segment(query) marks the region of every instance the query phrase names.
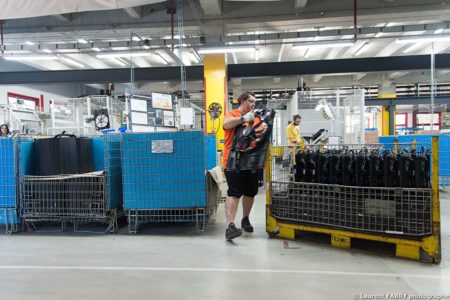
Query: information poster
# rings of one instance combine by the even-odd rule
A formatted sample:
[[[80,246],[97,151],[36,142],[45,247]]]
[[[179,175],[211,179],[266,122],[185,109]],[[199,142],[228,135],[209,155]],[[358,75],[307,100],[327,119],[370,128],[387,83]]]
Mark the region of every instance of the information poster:
[[[171,110],[173,109],[172,100],[172,96],[170,95],[156,93],[152,93],[152,107],[156,109]]]

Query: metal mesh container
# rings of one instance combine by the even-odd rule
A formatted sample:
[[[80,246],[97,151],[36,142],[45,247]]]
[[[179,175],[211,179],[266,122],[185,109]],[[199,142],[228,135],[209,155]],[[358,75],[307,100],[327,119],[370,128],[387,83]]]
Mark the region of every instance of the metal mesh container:
[[[136,233],[138,223],[167,221],[168,222],[194,222],[202,229],[208,217],[215,208],[217,203],[215,199],[208,199],[207,190],[206,170],[210,169],[216,165],[215,137],[206,135],[202,132],[170,132],[166,133],[153,133],[125,134],[122,138],[123,189],[124,199],[124,208],[127,213],[130,226],[130,233]]]
[[[92,138],[92,162],[94,172],[79,174],[44,176],[34,176],[33,164],[29,161],[33,154],[33,141],[24,141],[20,157],[20,215],[26,223],[46,221],[61,222],[64,230],[66,222],[72,222],[76,231],[80,223],[99,222],[109,224],[105,232],[113,232],[117,230],[117,218],[120,214],[122,206],[122,183],[120,145],[120,135],[108,135]]]
[[[348,229],[367,232],[418,237],[432,234],[432,197],[431,188],[417,188],[364,186],[361,180],[349,180],[348,175],[343,172],[333,174],[337,179],[331,183],[322,183],[317,173],[301,177],[300,179],[310,178],[313,182],[302,182],[295,173],[298,169],[289,164],[282,164],[287,158],[281,160],[276,156],[272,156],[270,192],[271,198],[270,212],[276,219],[298,224],[310,224],[327,227]],[[337,146],[328,146],[321,149],[316,146],[305,151],[350,150],[355,151],[364,147],[368,150],[376,150],[390,149],[390,145],[341,145]],[[351,170],[349,162],[343,160],[339,168],[347,171]],[[395,151],[413,147],[411,144],[400,144]],[[314,169],[316,173],[322,162],[318,159]],[[283,151],[285,156],[291,155],[291,151]],[[359,165],[354,162],[353,169]],[[366,184],[372,181],[366,179]],[[277,153],[282,152],[277,148]],[[345,185],[349,183],[353,186]]]

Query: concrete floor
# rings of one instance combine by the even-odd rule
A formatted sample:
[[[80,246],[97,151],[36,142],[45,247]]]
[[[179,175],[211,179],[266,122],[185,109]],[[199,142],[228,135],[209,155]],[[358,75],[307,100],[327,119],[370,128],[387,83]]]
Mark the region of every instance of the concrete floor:
[[[0,237],[0,299],[106,299],[277,299],[450,299],[450,194],[441,193],[442,245],[443,258],[441,265],[431,265],[365,253],[341,250],[324,246],[290,241],[286,244],[281,239],[268,239],[265,232],[264,205],[264,196],[260,195],[251,218],[255,227],[255,233],[247,234],[231,243],[224,241],[224,219],[223,204],[218,210],[215,223],[209,225],[203,235],[192,234],[193,227],[186,228],[182,225],[148,225],[141,234],[128,236],[124,227],[118,235],[33,232]]]

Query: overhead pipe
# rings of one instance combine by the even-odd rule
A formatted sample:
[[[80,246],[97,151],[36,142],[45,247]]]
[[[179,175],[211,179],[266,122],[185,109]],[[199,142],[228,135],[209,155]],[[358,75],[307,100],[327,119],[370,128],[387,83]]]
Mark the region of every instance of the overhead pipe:
[[[168,6],[167,12],[170,13],[171,17],[171,29],[172,45],[171,50],[174,51],[174,15],[176,11],[176,5],[174,0],[167,0]]]
[[[353,11],[354,27],[354,39],[356,43],[357,37],[357,0],[354,0],[353,3]]]

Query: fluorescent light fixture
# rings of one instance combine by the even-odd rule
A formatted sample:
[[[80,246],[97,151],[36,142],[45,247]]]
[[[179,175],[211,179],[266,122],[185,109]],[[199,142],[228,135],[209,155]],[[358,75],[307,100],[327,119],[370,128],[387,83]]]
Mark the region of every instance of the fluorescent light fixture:
[[[443,30],[445,29],[441,28],[436,30],[435,29],[434,34],[441,34],[445,31]]]
[[[346,41],[342,40],[344,41],[333,41],[308,43],[295,44],[291,47],[295,49],[300,48],[318,48],[337,47],[346,47],[353,46],[355,42],[351,41]]]
[[[167,65],[168,63],[169,62],[160,55],[162,54],[157,53],[153,55],[155,56],[154,57],[161,63]]]
[[[101,52],[101,49],[97,47],[94,47],[91,49],[97,52]]]
[[[129,47],[111,47],[111,50],[118,51],[130,50],[129,49]]]
[[[43,49],[42,51],[46,53],[52,53],[52,51],[48,49]]]
[[[423,36],[404,37],[397,39],[396,42],[401,43],[406,43],[423,42],[427,42],[450,41],[450,35],[442,35],[438,36],[434,35],[421,35]]]
[[[359,55],[361,54],[363,49],[369,44],[368,42],[364,42],[354,53],[354,55]]]
[[[78,43],[85,44],[86,44],[88,43],[89,42],[83,39],[78,39]]]
[[[34,43],[30,41],[26,41],[25,44],[30,45],[34,45]]]
[[[231,47],[225,47],[217,47],[203,48],[198,50],[198,53],[203,54],[209,54],[224,53],[228,53],[247,52],[253,52],[256,50],[255,47],[248,46],[240,47],[235,46]]]
[[[62,60],[73,66],[82,68],[85,67],[84,65],[72,59],[64,57],[62,57]]]
[[[61,53],[71,53],[73,54],[78,53],[80,52],[76,49],[57,49],[54,51]]]
[[[259,61],[260,57],[259,53],[259,49],[256,49],[255,53],[254,51],[255,55],[255,60],[258,61]]]
[[[20,56],[4,56],[2,57],[6,60],[15,61],[23,61],[42,60],[57,60],[58,58],[57,56],[53,55],[49,55],[33,56],[29,56],[24,55]]]
[[[98,58],[122,58],[141,57],[149,56],[152,55],[148,52],[124,52],[120,53],[111,53],[99,54],[95,56]]]

